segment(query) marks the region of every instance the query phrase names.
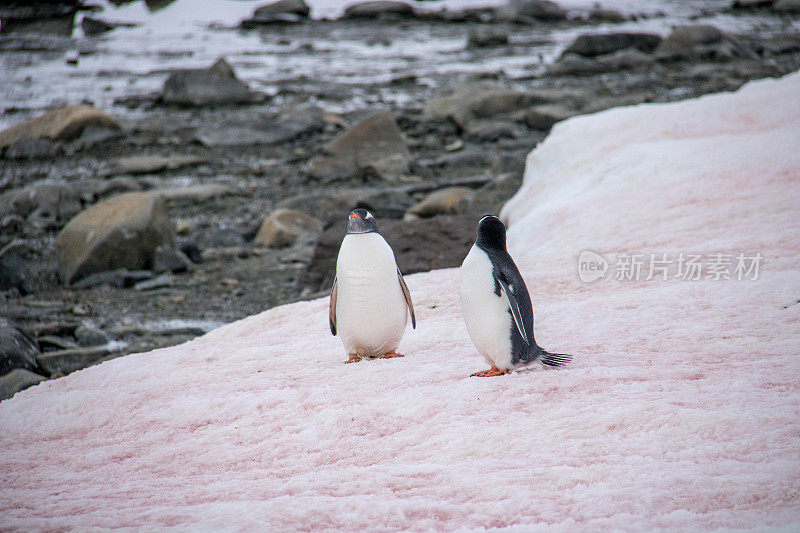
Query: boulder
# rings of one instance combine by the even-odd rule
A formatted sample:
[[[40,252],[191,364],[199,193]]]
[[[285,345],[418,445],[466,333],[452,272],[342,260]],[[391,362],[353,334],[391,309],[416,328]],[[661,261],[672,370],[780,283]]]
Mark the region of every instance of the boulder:
[[[455,213],[470,214],[476,216],[481,216],[487,214],[499,215],[500,210],[506,201],[510,199],[516,192],[522,184],[522,174],[518,172],[509,172],[496,177],[490,182],[478,189],[463,197],[455,209]]]
[[[12,397],[18,392],[37,384],[46,378],[37,374],[24,369],[17,368],[4,375],[0,376],[0,401],[8,399]]]
[[[302,212],[281,208],[274,211],[268,215],[260,227],[255,237],[254,242],[274,248],[282,248],[292,245],[302,239],[312,240],[323,230],[323,222],[317,218]]]
[[[38,368],[36,356],[41,352],[35,342],[18,329],[8,320],[0,316],[0,375],[5,374],[16,368],[24,369],[37,372]]]
[[[9,128],[0,132],[0,148],[8,147],[23,139],[30,138],[63,141],[73,140],[81,136],[85,129],[92,126],[117,130],[121,129],[119,123],[109,116],[90,106],[84,105],[74,105],[58,109]]]
[[[712,55],[715,46],[723,41],[725,34],[716,27],[709,25],[689,25],[676,27],[672,33],[663,40],[655,50],[656,58],[662,60],[688,59]]]
[[[256,101],[256,96],[250,90],[248,86],[237,78],[231,66],[224,59],[220,59],[207,69],[187,69],[174,72],[165,80],[161,97],[162,103],[187,106],[224,105],[250,103]]]
[[[146,269],[151,266],[155,250],[161,245],[174,246],[175,236],[164,200],[157,194],[134,192],[111,197],[80,213],[65,226],[56,240],[59,276],[66,285],[93,273],[123,269],[135,270]]]
[[[56,157],[61,149],[57,144],[45,139],[27,137],[17,141],[5,150],[3,157],[7,159],[39,159]]]
[[[108,344],[111,340],[107,334],[101,330],[93,326],[86,324],[82,324],[76,328],[74,332],[75,338],[78,344],[83,347],[94,346],[100,346]]]
[[[545,131],[551,129],[554,124],[579,113],[575,110],[559,104],[544,104],[546,105],[535,106],[526,110],[521,113],[521,121],[525,123],[528,127]]]
[[[400,269],[405,275],[433,269],[458,267],[475,240],[476,222],[474,215],[460,216],[444,215],[427,219],[408,221],[378,219],[378,225],[381,232],[393,249]],[[334,278],[336,260],[341,242],[346,232],[346,216],[342,218],[337,224],[320,235],[311,260],[300,282],[301,286],[313,292],[330,290]]]
[[[81,27],[85,35],[90,37],[106,33],[115,29],[116,25],[99,19],[88,16],[84,16],[81,22]]]
[[[43,228],[59,227],[81,209],[80,201],[72,188],[66,184],[46,181],[41,181],[24,188],[10,191],[0,195],[0,212],[11,213],[27,218],[28,222],[36,227]]]
[[[323,154],[316,156],[310,161],[308,171],[312,177],[326,181],[355,177],[366,173],[373,173],[382,179],[393,179],[406,172],[411,156],[400,131],[391,113],[378,113],[356,124],[338,136],[323,149]]]
[[[448,119],[453,121],[463,130],[467,129],[471,120],[492,118],[511,113],[528,106],[543,102],[539,95],[533,92],[518,91],[493,82],[480,82],[478,83],[469,83],[456,87],[450,94],[430,100],[426,105],[423,111],[423,116],[429,120],[439,120]]]
[[[307,4],[302,0],[278,0],[278,1],[258,7],[250,18],[242,21],[241,26],[245,28],[255,27],[262,24],[285,23],[300,22],[308,18],[310,10]]]
[[[626,32],[616,32],[618,33],[594,34],[584,34],[577,37],[569,47],[565,50],[564,54],[577,54],[583,56],[592,57],[607,54],[628,48],[632,48],[649,53],[653,52],[662,40],[660,36],[654,34]]]
[[[409,209],[408,213],[420,217],[429,217],[446,214],[452,214],[456,212],[456,208],[460,201],[467,195],[472,193],[472,189],[464,187],[449,187],[432,192],[421,201]]]
[[[601,63],[594,59],[576,54],[569,53],[561,56],[558,61],[552,64],[547,70],[548,75],[556,76],[567,75],[590,75],[602,72],[607,68]]]
[[[800,13],[800,0],[776,0],[772,6],[773,11],[780,13]]]
[[[33,293],[35,289],[33,276],[27,262],[12,243],[0,249],[0,290],[4,290],[17,289],[21,295],[25,295]]]
[[[342,17],[348,19],[372,19],[384,16],[392,16],[413,17],[415,12],[412,6],[404,2],[388,0],[375,0],[355,3],[347,6]]]
[[[220,146],[239,146],[257,144],[279,144],[322,130],[325,126],[325,119],[323,113],[318,109],[312,109],[286,111],[277,115],[265,117],[245,123],[217,125],[199,128],[196,134],[196,139],[202,144],[209,147]]]
[[[516,20],[534,19],[548,21],[560,21],[566,19],[567,12],[556,3],[548,0],[511,0],[509,5],[511,13]],[[511,18],[506,15],[500,18]],[[502,10],[504,14],[508,9]]]
[[[49,375],[54,377],[66,375],[81,369],[101,362],[109,358],[112,350],[108,344],[103,346],[81,347],[47,352],[38,356],[37,360],[41,368],[46,371]]]
[[[468,46],[473,47],[488,47],[506,45],[509,41],[509,34],[507,30],[491,26],[478,26],[480,27],[470,28],[468,35]]]
[[[651,54],[647,54],[635,49],[625,49],[617,52],[597,57],[601,64],[609,70],[622,70],[635,69],[641,67],[654,65],[655,59]]]

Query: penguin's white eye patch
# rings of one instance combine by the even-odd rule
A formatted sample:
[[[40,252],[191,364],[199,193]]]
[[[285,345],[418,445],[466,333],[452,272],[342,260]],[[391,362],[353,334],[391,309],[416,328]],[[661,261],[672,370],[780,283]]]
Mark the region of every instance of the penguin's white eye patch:
[[[374,218],[373,215],[369,212],[368,211],[365,218],[367,219],[371,219]]]

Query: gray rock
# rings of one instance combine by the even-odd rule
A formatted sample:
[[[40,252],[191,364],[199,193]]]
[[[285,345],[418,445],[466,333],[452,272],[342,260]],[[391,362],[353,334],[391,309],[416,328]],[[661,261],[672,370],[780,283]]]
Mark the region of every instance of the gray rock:
[[[373,173],[383,180],[396,178],[408,170],[408,166],[411,156],[400,131],[390,113],[378,113],[356,124],[338,136],[324,148],[324,153],[315,157],[310,161],[308,171],[313,178],[325,181],[363,176],[365,172]]]
[[[565,20],[567,12],[557,4],[548,0],[511,0],[510,4],[513,8],[515,14],[517,18],[530,18],[539,20],[554,21]]]
[[[628,18],[624,14],[617,10],[613,9],[604,8],[599,5],[595,5],[589,13],[589,19],[603,22],[618,23],[628,20]]]
[[[38,371],[38,366],[36,360],[36,356],[41,352],[35,342],[18,329],[7,319],[0,316],[0,375],[5,374],[16,368],[24,369],[32,371]]]
[[[307,4],[302,0],[278,0],[278,1],[258,7],[250,18],[242,21],[241,26],[245,28],[250,28],[265,24],[300,22],[308,18],[310,10]]]
[[[547,73],[552,76],[575,75],[590,75],[599,73],[607,69],[600,61],[583,56],[571,53],[562,55],[559,60],[554,63],[547,69]]]
[[[730,41],[727,41],[729,46],[725,46],[727,40],[725,34],[716,27],[709,25],[691,25],[676,27],[672,33],[663,40],[655,50],[656,59],[663,60],[694,59],[712,57],[726,54],[726,50],[730,45]]]
[[[424,169],[432,169],[436,170],[443,169],[452,170],[464,168],[481,167],[485,167],[489,166],[491,159],[491,155],[484,150],[471,149],[467,149],[460,152],[446,154],[430,159],[421,159],[415,162],[415,166]]]
[[[519,136],[520,132],[517,126],[513,123],[508,121],[494,120],[475,120],[470,122],[467,128],[467,134],[470,139],[480,142],[495,142],[501,139],[511,138],[515,138]]]
[[[46,181],[41,181],[22,189],[13,190],[0,195],[0,212],[16,214],[27,219],[34,227],[45,228],[60,227],[63,223],[78,212],[81,208],[81,203],[71,187],[66,184]]]
[[[767,7],[771,6],[776,0],[736,0],[732,3],[731,7],[735,9],[749,9]]]
[[[175,272],[177,273],[190,271],[194,268],[192,262],[181,250],[166,246],[160,246],[154,251],[152,266],[152,271],[157,274],[168,272]]]
[[[50,376],[57,376],[66,375],[86,367],[99,363],[108,358],[112,351],[107,345],[99,347],[83,347],[71,349],[54,351],[41,354],[37,357],[38,362],[41,368],[45,370]]]
[[[33,276],[27,262],[15,248],[12,243],[0,249],[0,290],[4,290],[17,289],[21,295],[32,294],[35,289]]]
[[[90,274],[119,269],[138,270],[151,267],[155,249],[162,245],[175,246],[175,233],[164,201],[158,194],[144,193],[125,193],[105,200],[82,212],[67,224],[56,239],[59,276],[63,282],[69,284]]]
[[[522,176],[520,173],[512,172],[497,176],[491,182],[476,190],[462,199],[456,207],[455,212],[460,213],[469,214],[477,216],[488,214],[498,215],[504,203],[513,196],[522,184]]]
[[[625,32],[597,34],[585,34],[578,36],[572,44],[565,50],[564,54],[576,54],[589,57],[603,55],[630,48],[649,53],[653,52],[662,40],[660,36],[654,34]]]
[[[473,47],[488,47],[506,45],[509,41],[509,34],[507,30],[492,26],[478,26],[480,27],[470,28],[468,35],[468,46]]]
[[[389,15],[393,16],[412,17],[415,15],[413,7],[405,2],[388,0],[378,0],[374,1],[368,1],[351,4],[344,11],[343,18],[348,19],[366,19],[364,18],[372,19]]]
[[[301,136],[322,130],[325,125],[324,117],[321,111],[317,109],[309,109],[285,112],[275,116],[267,117],[255,123],[225,125],[199,128],[196,134],[196,139],[202,144],[209,147],[220,146],[230,146],[260,144],[278,144],[293,140]]]
[[[53,335],[45,335],[43,336],[37,337],[37,341],[42,351],[47,352],[49,347],[54,347],[57,349],[73,349],[79,347],[72,339],[65,337]]]
[[[576,110],[557,104],[547,104],[545,105],[535,106],[523,112],[522,121],[528,126],[535,129],[546,131],[552,128],[554,124],[577,114]]]
[[[160,101],[169,104],[192,106],[223,105],[250,103],[256,101],[256,95],[250,91],[249,87],[237,78],[232,68],[223,58],[207,69],[190,69],[173,72],[165,81]]]
[[[12,398],[18,392],[37,384],[46,378],[24,369],[17,368],[4,375],[0,376],[0,401]]]
[[[46,139],[42,139],[26,137],[17,141],[5,150],[4,155],[5,159],[39,159],[55,157],[59,152],[59,146],[56,144]]]
[[[93,203],[97,200],[108,195],[141,190],[142,186],[137,180],[129,176],[119,176],[109,179],[103,179],[89,178],[70,183],[73,193],[85,203]]]
[[[427,103],[423,111],[423,116],[429,120],[439,120],[448,119],[454,121],[463,131],[468,128],[470,122],[479,119],[493,118],[514,112],[522,108],[538,103],[543,103],[541,95],[534,92],[525,92],[514,90],[493,82],[481,82],[477,83],[468,83],[457,87],[448,95],[433,99]]]
[[[285,209],[277,209],[268,215],[260,227],[255,237],[254,241],[259,244],[263,244],[273,248],[283,248],[294,244],[302,239],[313,241],[323,228],[323,222],[317,218],[303,212]]]
[[[207,237],[206,244],[209,247],[232,247],[243,246],[245,243],[245,239],[240,232],[231,228],[219,228],[219,227],[212,230]]]
[[[7,129],[0,132],[0,148],[8,147],[23,139],[29,138],[46,139],[53,141],[66,141],[78,138],[87,127],[96,126],[116,130],[121,129],[119,123],[109,116],[90,106],[81,105],[60,108]]]
[[[644,53],[635,49],[626,49],[610,54],[596,57],[608,70],[621,70],[634,69],[655,64],[655,59],[652,55]]]
[[[138,155],[118,158],[110,162],[104,170],[103,175],[110,176],[121,174],[140,174],[155,173],[166,170],[174,170],[188,166],[196,165],[209,162],[206,158],[190,155],[171,154],[167,156],[155,155]]]
[[[775,12],[784,13],[800,13],[800,0],[775,0],[774,5],[773,3],[772,8]]]
[[[99,286],[104,285],[120,288],[128,288],[133,286],[138,282],[153,278],[153,272],[149,270],[140,270],[132,271],[124,269],[118,269],[112,271],[100,272],[88,275],[72,284],[75,289],[86,289]]]
[[[84,16],[81,22],[81,27],[85,35],[90,37],[109,32],[116,28],[116,25],[99,19],[88,16]]]
[[[108,344],[111,340],[107,334],[101,330],[93,326],[86,324],[82,324],[75,329],[74,334],[78,344],[83,347],[96,346],[100,346]]]

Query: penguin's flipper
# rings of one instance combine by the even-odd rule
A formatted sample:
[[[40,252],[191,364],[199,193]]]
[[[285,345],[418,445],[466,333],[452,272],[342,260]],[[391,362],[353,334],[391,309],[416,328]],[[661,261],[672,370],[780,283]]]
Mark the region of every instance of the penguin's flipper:
[[[502,289],[508,301],[509,306],[511,310],[514,321],[519,332],[526,345],[530,344],[527,336],[525,330],[520,309],[517,300],[509,286],[504,280],[498,277],[496,278]]]
[[[338,289],[338,281],[335,277],[331,291],[330,297],[329,310],[329,320],[330,330],[332,335],[336,336],[337,332],[336,325],[336,309]]]
[[[397,272],[399,281],[406,303],[411,315],[412,326],[415,330],[416,324],[415,313],[410,293],[402,275],[398,267]]]

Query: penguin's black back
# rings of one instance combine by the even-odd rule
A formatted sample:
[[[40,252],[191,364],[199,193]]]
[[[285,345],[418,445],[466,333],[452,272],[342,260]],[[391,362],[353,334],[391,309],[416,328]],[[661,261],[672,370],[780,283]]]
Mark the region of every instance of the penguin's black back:
[[[476,245],[487,254],[493,267],[494,289],[496,295],[502,295],[501,285],[498,280],[503,280],[512,290],[513,296],[517,302],[525,331],[529,343],[527,344],[520,334],[512,317],[510,331],[512,350],[512,364],[532,362],[539,358],[541,354],[541,350],[535,342],[533,329],[534,321],[532,301],[523,278],[517,267],[506,248],[506,232],[505,227],[499,219],[487,216],[480,220]],[[512,314],[510,308],[507,313]]]

